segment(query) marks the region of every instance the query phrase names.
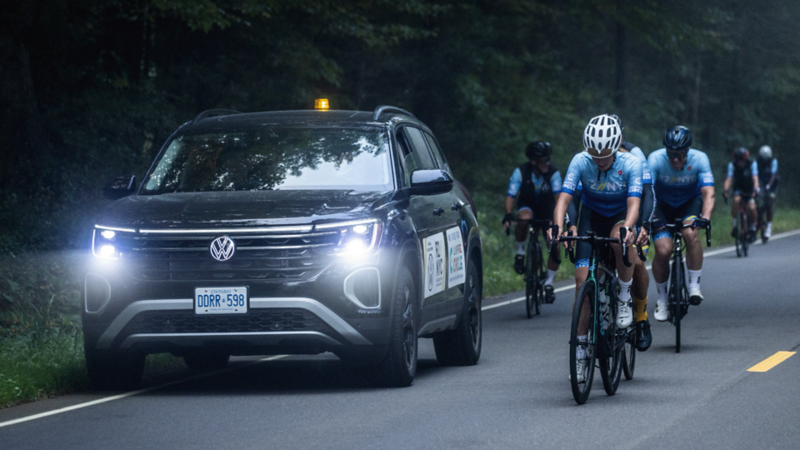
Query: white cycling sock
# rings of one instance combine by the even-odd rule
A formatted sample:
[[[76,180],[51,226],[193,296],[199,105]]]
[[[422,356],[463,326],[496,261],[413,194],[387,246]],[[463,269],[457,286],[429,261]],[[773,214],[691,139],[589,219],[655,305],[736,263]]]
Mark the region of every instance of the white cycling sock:
[[[517,255],[523,255],[525,254],[524,243],[525,242],[518,242],[517,245]]]
[[[619,301],[627,303],[627,302],[631,301],[631,291],[630,293],[632,283],[632,279],[626,282],[619,280],[620,290]]]
[[[688,270],[689,279],[688,282],[688,287],[691,291],[694,287],[699,290],[699,286],[702,269],[696,271],[692,270]]]
[[[557,270],[554,270],[548,269],[548,276],[544,284],[544,285],[548,285],[552,286],[553,284],[554,279],[557,273]]]
[[[668,281],[664,281],[666,282],[656,284],[659,297],[658,301],[665,302],[669,301],[668,300]]]

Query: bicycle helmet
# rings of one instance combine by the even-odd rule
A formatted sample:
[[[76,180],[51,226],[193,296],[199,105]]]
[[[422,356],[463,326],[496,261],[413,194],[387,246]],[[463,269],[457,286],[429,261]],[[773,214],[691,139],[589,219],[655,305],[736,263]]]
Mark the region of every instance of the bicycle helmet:
[[[768,160],[772,158],[772,152],[771,147],[767,145],[763,145],[759,150],[759,157],[763,159]]]
[[[623,122],[617,115],[613,114],[612,114],[609,116],[617,121],[620,127],[621,132],[624,133],[625,127]]]
[[[603,114],[595,117],[590,120],[584,131],[584,146],[589,155],[596,158],[603,158],[611,156],[616,153],[621,143],[622,134],[618,119],[614,119],[612,116]]]
[[[537,141],[529,144],[526,148],[525,155],[530,159],[536,159],[551,156],[552,152],[552,147],[548,142],[542,141]]]
[[[666,132],[663,139],[663,144],[667,150],[680,151],[688,151],[692,143],[692,137],[689,129],[681,125],[677,125],[669,128]]]
[[[733,154],[734,160],[738,162],[747,160],[749,156],[749,152],[746,148],[742,147],[739,147],[734,150]]]

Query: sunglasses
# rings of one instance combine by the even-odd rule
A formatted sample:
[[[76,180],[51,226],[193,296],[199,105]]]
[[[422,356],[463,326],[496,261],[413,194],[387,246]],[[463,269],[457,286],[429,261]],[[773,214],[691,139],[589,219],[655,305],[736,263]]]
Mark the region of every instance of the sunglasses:
[[[686,156],[688,152],[678,151],[667,151],[667,155],[669,160],[676,159],[681,159]]]
[[[550,162],[551,160],[551,158],[543,158],[541,159],[537,159],[536,162],[538,164],[545,164]]]

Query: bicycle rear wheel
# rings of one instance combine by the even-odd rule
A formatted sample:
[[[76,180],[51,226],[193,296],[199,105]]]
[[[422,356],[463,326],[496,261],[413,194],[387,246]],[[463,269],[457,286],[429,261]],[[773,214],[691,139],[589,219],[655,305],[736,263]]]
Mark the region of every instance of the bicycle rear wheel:
[[[538,285],[537,272],[535,271],[534,254],[534,242],[533,237],[530,237],[526,252],[525,269],[525,276],[526,298],[525,302],[526,306],[526,314],[528,319],[532,318],[535,312],[535,306],[536,286]]]
[[[537,239],[534,246],[534,262],[533,273],[538,274],[534,286],[534,299],[535,315],[540,315],[541,306],[543,302],[544,298],[542,285],[543,279],[541,275],[542,269],[542,252],[541,245]]]
[[[635,331],[632,333],[628,333],[622,352],[622,366],[624,375],[626,380],[631,380],[634,375],[636,356],[636,343],[637,335]]]
[[[616,325],[618,301],[616,291],[617,284],[616,279],[612,282],[604,285],[609,299],[609,306],[611,313],[610,322],[605,334],[598,334],[598,347],[602,347],[604,351],[598,351],[601,373],[604,389],[609,396],[615,394],[620,382],[622,374],[622,369],[621,365],[623,344],[621,340],[624,333],[623,329],[618,331]],[[597,316],[598,329],[603,318]]]
[[[749,235],[750,225],[746,213],[740,213],[740,239],[742,242],[742,252],[744,257],[748,256],[749,239]]]
[[[570,381],[574,399],[579,404],[583,404],[587,401],[592,386],[596,356],[594,339],[596,335],[594,311],[594,298],[595,290],[593,281],[588,281],[583,283],[579,291],[573,310],[570,340]],[[584,304],[588,304],[589,308],[588,326],[588,340],[585,351],[585,357],[582,361],[582,368],[578,367],[577,351],[578,343],[577,337],[579,325]],[[578,379],[579,368],[582,369],[582,380]]]

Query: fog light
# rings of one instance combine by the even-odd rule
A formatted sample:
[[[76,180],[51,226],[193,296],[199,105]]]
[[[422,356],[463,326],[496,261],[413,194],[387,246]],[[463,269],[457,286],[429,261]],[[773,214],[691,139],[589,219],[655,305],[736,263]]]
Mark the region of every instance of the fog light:
[[[381,296],[380,273],[376,268],[364,268],[354,272],[345,279],[344,286],[344,293],[347,298],[357,306],[363,309],[379,309],[381,306]]]
[[[353,231],[354,233],[362,235],[367,233],[369,229],[370,228],[366,225],[361,224],[363,225],[357,225],[353,227]]]
[[[105,244],[107,245],[102,245],[99,250],[99,256],[104,257],[112,257],[115,255],[116,251],[115,247],[112,245]]]
[[[113,231],[109,230],[104,230],[101,232],[101,236],[106,239],[110,240],[114,238],[116,235],[117,234]]]

